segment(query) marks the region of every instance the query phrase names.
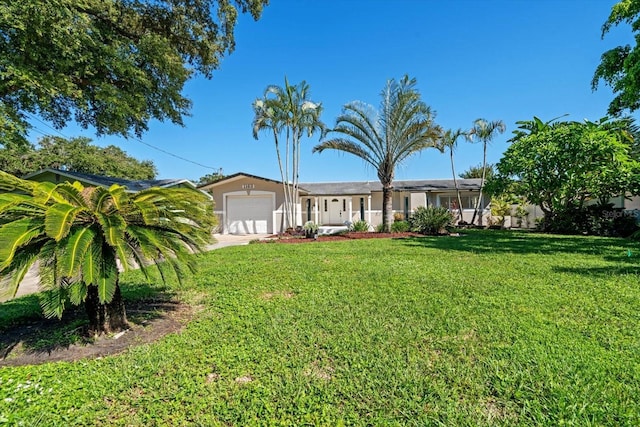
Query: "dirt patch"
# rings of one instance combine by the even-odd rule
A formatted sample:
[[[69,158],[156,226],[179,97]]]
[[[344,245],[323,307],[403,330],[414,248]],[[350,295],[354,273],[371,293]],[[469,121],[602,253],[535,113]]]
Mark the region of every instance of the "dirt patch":
[[[275,235],[270,237],[270,240],[264,240],[260,242],[269,243],[273,242],[282,243],[307,243],[333,241],[355,240],[362,239],[385,238],[396,238],[419,237],[425,237],[418,233],[411,232],[393,233],[363,232],[349,232],[335,235],[323,235],[316,238],[306,238],[302,236],[290,236],[286,235],[280,236]]]
[[[94,358],[121,353],[131,347],[153,342],[168,334],[180,331],[187,322],[192,318],[196,311],[193,306],[174,300],[151,299],[126,303],[127,315],[131,327],[126,331],[116,334],[94,338],[87,337],[86,332],[87,323],[85,314],[80,310],[73,310],[61,320],[39,319],[25,322],[0,333],[0,366],[11,366],[30,365],[61,361],[74,361],[86,358]]]

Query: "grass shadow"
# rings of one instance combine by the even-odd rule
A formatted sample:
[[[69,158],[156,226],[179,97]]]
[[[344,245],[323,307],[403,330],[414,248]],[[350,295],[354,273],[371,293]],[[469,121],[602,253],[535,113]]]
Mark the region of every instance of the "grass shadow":
[[[403,239],[403,243],[409,246],[431,248],[447,251],[456,251],[478,253],[530,254],[592,254],[606,256],[615,256],[620,250],[620,246],[638,247],[639,243],[617,238],[607,238],[588,236],[577,236],[555,235],[519,231],[499,230],[468,230],[457,236],[423,237],[410,237]]]
[[[61,319],[46,319],[42,315],[37,295],[30,295],[0,304],[0,360],[6,359],[17,349],[26,354],[50,354],[55,351],[69,348],[74,344],[85,345],[91,344],[95,341],[87,332],[89,322],[83,306],[69,307],[64,313]],[[140,325],[144,326],[167,313],[175,310],[179,303],[175,299],[175,293],[167,288],[154,287],[148,284],[124,283],[121,288],[129,322],[133,325]]]

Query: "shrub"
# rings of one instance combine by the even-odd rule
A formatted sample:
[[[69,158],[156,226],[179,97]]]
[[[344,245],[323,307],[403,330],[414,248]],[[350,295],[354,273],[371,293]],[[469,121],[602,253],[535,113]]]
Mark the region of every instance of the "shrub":
[[[318,233],[318,225],[312,221],[307,221],[302,228],[306,237],[311,237]]]
[[[380,233],[382,233],[386,231],[382,223],[379,223],[375,228],[375,232]]]
[[[402,213],[396,212],[393,214],[394,222],[404,221],[405,219],[404,214]]]
[[[353,223],[352,222],[350,229],[355,232],[367,232],[369,229],[369,225],[366,221],[362,220],[360,220]]]
[[[509,216],[511,213],[511,206],[510,201],[503,197],[498,197],[496,198],[492,198],[490,205],[491,209],[492,220],[500,227],[504,227],[506,216]]]
[[[423,234],[438,234],[444,231],[445,229],[453,224],[454,218],[453,214],[446,207],[423,207],[421,206],[416,209],[410,220],[410,230]]]
[[[396,233],[400,233],[409,231],[410,227],[410,226],[409,222],[403,220],[401,221],[395,221],[391,226],[391,232]]]
[[[613,208],[612,204],[604,205],[592,205],[581,208],[570,208],[556,213],[550,218],[545,217],[539,227],[544,231],[567,234],[583,234],[605,236],[627,237],[633,234],[638,228],[636,216],[630,214],[619,208]]]

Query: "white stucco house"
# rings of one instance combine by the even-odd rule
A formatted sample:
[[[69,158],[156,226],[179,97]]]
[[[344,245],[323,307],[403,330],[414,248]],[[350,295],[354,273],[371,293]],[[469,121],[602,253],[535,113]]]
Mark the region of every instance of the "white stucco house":
[[[218,217],[222,233],[227,234],[277,233],[283,231],[283,205],[285,200],[283,182],[240,172],[213,183],[198,188],[212,195],[215,202],[215,213]],[[299,192],[297,226],[310,221],[322,226],[339,225],[360,220],[366,221],[371,227],[375,227],[382,222],[382,185],[377,181],[362,181],[360,182],[338,182],[300,183]],[[455,187],[452,179],[440,180],[395,180],[392,204],[393,212],[406,218],[419,206],[446,206],[458,217],[458,211]],[[458,179],[458,185],[461,191],[464,220],[469,223],[473,215],[473,208],[479,196],[480,179]],[[490,214],[487,199],[482,204],[484,223]]]

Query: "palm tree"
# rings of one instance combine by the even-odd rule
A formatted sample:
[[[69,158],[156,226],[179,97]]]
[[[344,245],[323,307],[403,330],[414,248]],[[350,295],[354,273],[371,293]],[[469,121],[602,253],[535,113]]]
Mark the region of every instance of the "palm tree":
[[[474,223],[482,202],[484,185],[486,177],[486,156],[488,143],[493,140],[497,133],[504,133],[506,129],[505,125],[501,120],[493,121],[489,121],[481,118],[474,121],[474,127],[469,131],[469,135],[472,140],[478,139],[483,145],[483,156],[482,173],[479,197],[476,203],[471,223]],[[480,215],[479,221],[479,225],[482,225],[482,215]]]
[[[320,119],[322,105],[309,100],[310,90],[309,85],[304,81],[296,85],[290,85],[285,76],[285,84],[284,88],[274,85],[270,85],[265,89],[263,98],[254,101],[253,137],[257,140],[260,131],[264,130],[271,131],[274,137],[279,168],[283,184],[283,189],[285,196],[284,214],[286,219],[285,228],[296,226],[299,192],[300,142],[305,133],[308,137],[312,137],[315,131],[319,131],[322,137],[325,131],[325,125]],[[280,152],[282,148],[279,143],[279,137],[284,132],[285,139],[284,155]],[[284,168],[282,159],[284,157]]]
[[[441,130],[434,122],[434,113],[422,100],[416,88],[416,79],[411,79],[406,75],[398,82],[393,79],[389,80],[381,93],[382,100],[379,110],[368,104],[356,101],[346,104],[343,108],[342,114],[336,119],[336,126],[331,132],[342,133],[345,137],[334,138],[323,142],[313,148],[313,152],[321,152],[327,149],[339,150],[359,157],[374,167],[383,188],[383,228],[389,232],[392,215],[392,194],[395,168],[410,156],[428,147],[437,147]]]
[[[460,222],[464,222],[463,214],[463,210],[460,192],[458,185],[455,171],[454,160],[454,151],[457,144],[457,140],[461,137],[467,137],[467,132],[460,129],[455,130],[449,129],[442,134],[441,140],[441,144],[443,148],[447,148],[449,149],[452,172],[454,182],[454,186],[456,190],[459,212]]]
[[[210,200],[199,190],[180,188],[167,189],[153,188],[130,194],[125,187],[114,185],[109,188],[97,187],[84,187],[78,183],[40,183],[22,180],[0,170],[0,289],[14,297],[28,269],[38,260],[40,268],[41,303],[46,317],[61,317],[67,303],[78,305],[84,303],[90,321],[89,330],[96,334],[127,328],[126,312],[120,291],[118,262],[123,270],[138,266],[149,280],[153,277],[151,269],[157,269],[160,277],[164,282],[167,271],[173,271],[180,281],[188,269],[193,272],[195,265],[192,253],[201,251],[210,240],[215,221]]]

